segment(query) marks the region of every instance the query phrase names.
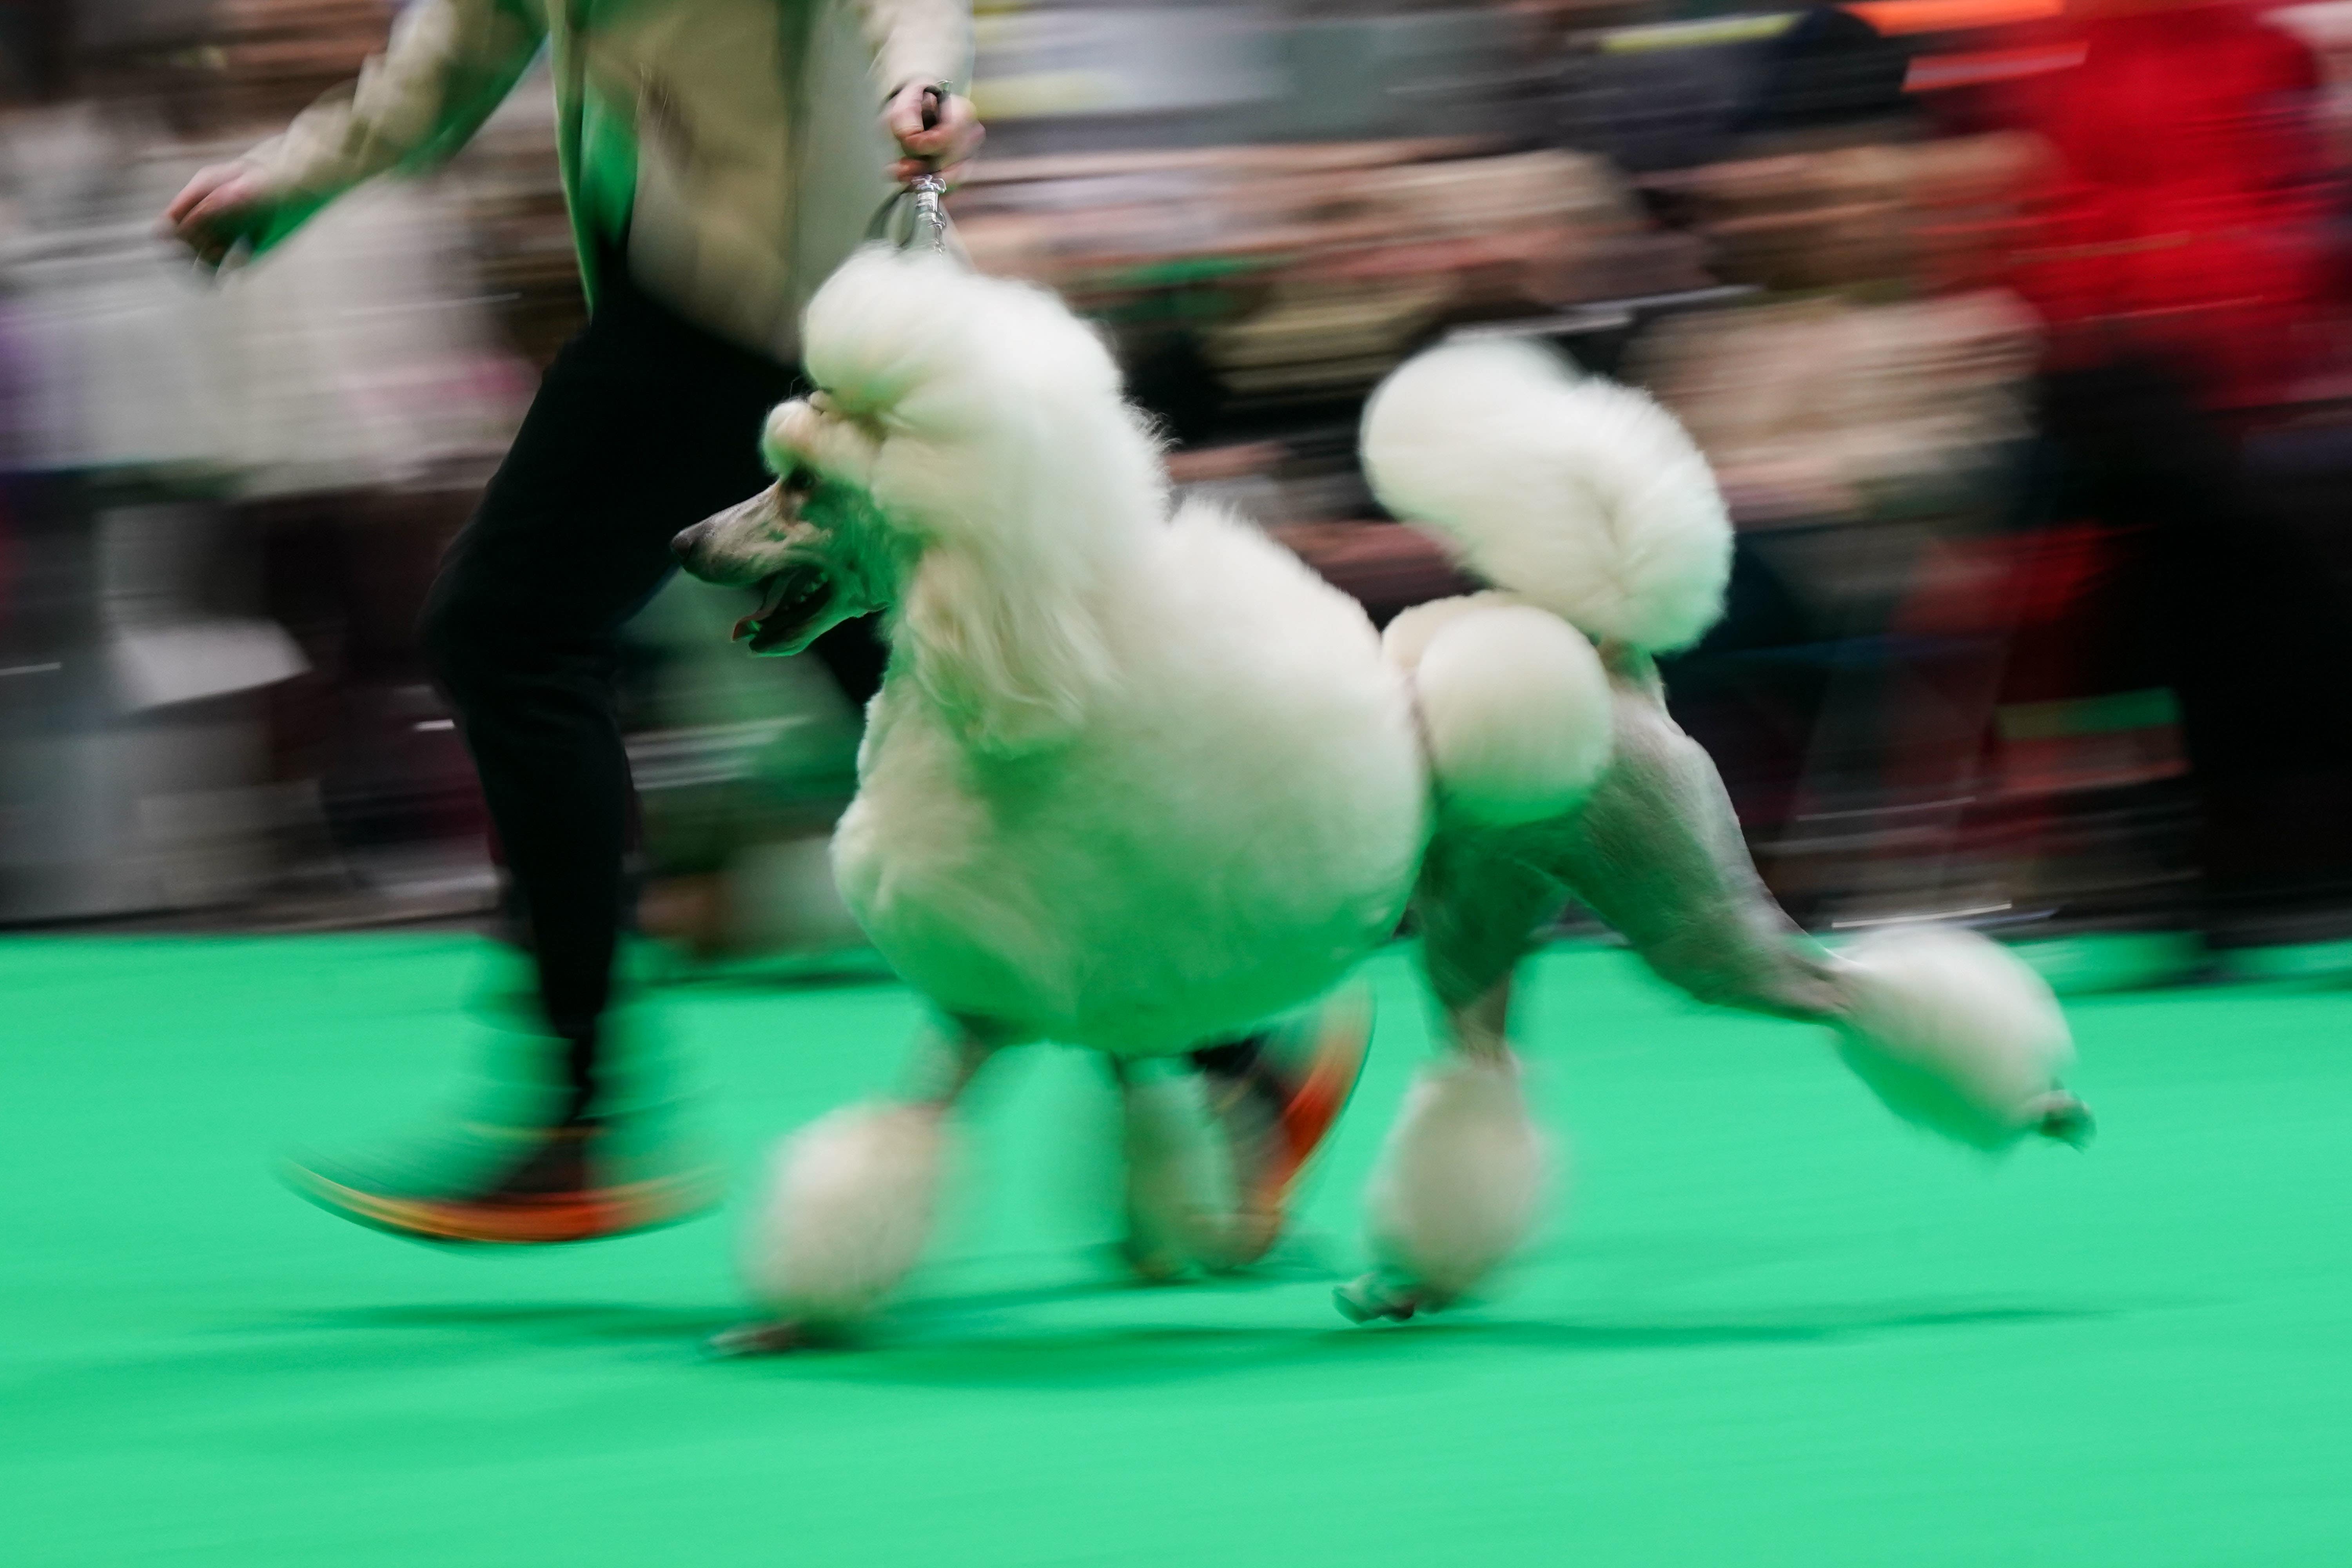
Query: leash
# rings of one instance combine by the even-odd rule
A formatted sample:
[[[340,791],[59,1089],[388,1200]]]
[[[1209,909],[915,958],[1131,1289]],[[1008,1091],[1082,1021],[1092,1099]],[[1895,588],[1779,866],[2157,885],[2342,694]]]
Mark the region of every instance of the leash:
[[[888,243],[900,249],[924,248],[970,266],[970,258],[954,234],[943,203],[948,188],[945,179],[936,172],[925,172],[886,198],[866,228],[866,240]],[[944,88],[929,88],[924,93],[923,129],[935,128],[943,100]]]

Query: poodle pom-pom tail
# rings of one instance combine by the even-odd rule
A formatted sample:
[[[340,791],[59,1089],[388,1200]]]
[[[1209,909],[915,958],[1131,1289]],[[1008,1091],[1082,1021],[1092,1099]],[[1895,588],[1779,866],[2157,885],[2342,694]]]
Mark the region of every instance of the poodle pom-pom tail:
[[[1476,341],[1435,348],[1402,365],[1377,389],[1367,407],[1360,437],[1365,469],[1381,502],[1398,516],[1435,528],[1487,580],[1559,615],[1596,639],[1659,653],[1688,646],[1718,618],[1729,572],[1732,531],[1723,501],[1705,458],[1673,416],[1637,390],[1581,374],[1549,350],[1521,342]]]

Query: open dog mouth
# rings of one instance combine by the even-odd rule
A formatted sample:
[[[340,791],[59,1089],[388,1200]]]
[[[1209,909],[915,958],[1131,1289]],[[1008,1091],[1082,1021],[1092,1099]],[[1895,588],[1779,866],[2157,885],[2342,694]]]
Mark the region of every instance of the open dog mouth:
[[[775,574],[761,584],[761,607],[736,622],[731,640],[747,641],[752,653],[762,653],[793,642],[819,620],[835,597],[835,585],[822,566],[802,565]]]

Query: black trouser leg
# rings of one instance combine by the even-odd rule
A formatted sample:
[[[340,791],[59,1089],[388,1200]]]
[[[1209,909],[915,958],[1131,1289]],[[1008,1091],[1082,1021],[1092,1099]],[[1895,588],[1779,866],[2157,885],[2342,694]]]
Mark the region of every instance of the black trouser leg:
[[[571,1115],[587,1112],[600,1088],[608,1054],[600,1034],[625,909],[625,869],[634,807],[613,692],[616,632],[660,585],[673,563],[667,543],[677,531],[766,484],[756,439],[765,411],[790,392],[793,373],[713,338],[622,287],[606,291],[594,320],[551,367],[513,447],[444,565],[425,612],[424,639],[436,673],[460,718],[528,934],[548,1027],[562,1045],[550,1069],[569,1088]]]
[[[2306,906],[2335,909],[2352,894],[2352,836],[2343,832],[2341,801],[2352,797],[2352,643],[2346,638],[2347,611],[2324,560],[2260,502],[2223,431],[2196,405],[2187,388],[2158,365],[2126,362],[2044,381],[2044,423],[2076,479],[2078,502],[2093,515],[2129,527],[2126,574],[2137,612],[2128,635],[2133,666],[2175,690],[2200,806],[2204,924],[2216,945],[2232,945],[2279,916]]]

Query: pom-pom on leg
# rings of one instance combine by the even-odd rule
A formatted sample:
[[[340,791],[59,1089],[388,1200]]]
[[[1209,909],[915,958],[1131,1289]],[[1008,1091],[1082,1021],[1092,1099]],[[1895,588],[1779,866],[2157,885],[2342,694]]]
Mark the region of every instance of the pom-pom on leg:
[[[743,1245],[742,1268],[750,1290],[775,1321],[773,1330],[803,1343],[840,1338],[877,1310],[918,1262],[929,1237],[949,1156],[948,1111],[940,1105],[882,1103],[837,1110],[779,1145]]]
[[[1444,1307],[1477,1288],[1525,1242],[1538,1215],[1549,1163],[1544,1140],[1527,1110],[1517,1059],[1502,1053],[1463,1054],[1423,1072],[1388,1140],[1368,1194],[1380,1269],[1338,1293],[1340,1310],[1353,1320],[1401,1319]]]
[[[1997,945],[1975,934],[1948,927],[1898,926],[1872,933],[1844,951],[1839,976],[1847,1003],[1839,1052],[1881,1102],[1903,1119],[1982,1151],[2000,1151],[2032,1133],[2080,1146],[2090,1137],[2090,1114],[2058,1081],[2074,1057],[2070,1032],[2054,996],[2037,974]]]
[[[1220,1180],[1220,1153],[1199,1075],[1151,1065],[1120,1064],[1118,1068],[1121,1098],[1128,1235],[1123,1248],[1129,1266],[1141,1280],[1160,1284],[1181,1276],[1196,1266],[1214,1269],[1232,1266],[1235,1248],[1233,1183]]]
[[[1451,614],[1429,637],[1412,668],[1415,700],[1432,773],[1446,813],[1465,822],[1505,828],[1559,817],[1589,795],[1611,759],[1614,699],[1600,657],[1581,632],[1546,611],[1488,595]]]

